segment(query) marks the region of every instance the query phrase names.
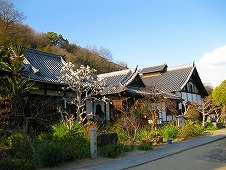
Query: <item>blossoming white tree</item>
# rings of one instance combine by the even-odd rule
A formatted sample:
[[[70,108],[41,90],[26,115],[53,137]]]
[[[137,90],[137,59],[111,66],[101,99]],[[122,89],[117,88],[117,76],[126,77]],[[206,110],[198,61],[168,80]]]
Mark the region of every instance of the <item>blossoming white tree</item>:
[[[71,104],[75,104],[76,108],[77,120],[79,123],[83,123],[86,118],[86,108],[85,110],[87,100],[96,99],[95,96],[99,94],[102,90],[105,84],[103,79],[98,78],[95,74],[96,70],[91,68],[89,66],[85,66],[81,65],[80,69],[74,70],[74,65],[70,62],[65,64],[65,65],[62,69],[62,73],[68,85],[67,89],[70,89],[75,92],[76,96],[76,97],[71,100]]]

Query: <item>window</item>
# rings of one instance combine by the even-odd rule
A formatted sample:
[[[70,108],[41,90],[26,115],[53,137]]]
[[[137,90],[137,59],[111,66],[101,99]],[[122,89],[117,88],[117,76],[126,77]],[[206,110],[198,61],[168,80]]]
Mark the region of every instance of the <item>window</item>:
[[[193,85],[191,83],[189,86],[189,91],[192,92],[193,92]]]

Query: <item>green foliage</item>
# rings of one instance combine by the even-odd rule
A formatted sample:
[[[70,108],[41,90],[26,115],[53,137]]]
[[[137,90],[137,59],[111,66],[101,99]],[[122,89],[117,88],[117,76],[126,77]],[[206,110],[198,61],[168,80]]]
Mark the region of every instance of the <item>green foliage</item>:
[[[0,163],[0,169],[17,169],[24,170],[35,169],[35,162],[33,158],[33,154],[34,154],[32,147],[32,143],[30,137],[27,136],[23,134],[17,133],[13,134],[8,137],[5,137],[1,142],[1,149],[5,148],[6,150],[6,147],[8,151],[6,157],[1,160]]]
[[[17,133],[8,137],[6,141],[6,145],[8,145],[10,149],[10,155],[15,158],[22,159],[26,159],[28,160],[33,158],[33,151],[31,147],[33,147],[30,145],[32,145],[30,141],[31,141],[28,136],[18,133]]]
[[[205,130],[210,131],[214,131],[218,129],[218,128],[214,126],[211,122],[206,122],[205,126]]]
[[[31,170],[36,169],[34,162],[31,161],[26,159],[19,159],[11,158],[8,158],[0,160],[0,164],[1,170]]]
[[[17,55],[16,58],[11,61],[6,62],[4,61],[0,62],[0,71],[4,72],[4,76],[3,74],[1,78],[0,76],[0,95],[6,98],[17,100],[18,98],[22,98],[25,94],[31,90],[35,89],[34,84],[29,78],[22,77],[23,73],[25,73],[24,69],[21,65],[24,59],[23,53],[26,47],[15,45],[8,48],[6,48],[2,49],[0,54],[5,56],[0,56],[0,58],[13,58],[12,54],[13,52],[13,55]]]
[[[73,160],[77,158],[85,158],[89,157],[90,153],[90,144],[88,139],[84,138],[84,135],[82,127],[77,123],[74,124],[71,130],[69,130],[65,124],[61,123],[52,126],[53,130],[53,132],[49,133],[44,133],[40,134],[37,138],[36,144],[37,152],[37,158],[42,165],[45,166],[55,166],[59,163],[63,161],[68,161]]]
[[[63,148],[55,141],[51,141],[53,142],[42,142],[38,144],[36,154],[38,162],[43,166],[47,167],[51,167],[56,166],[61,163],[64,159]]]
[[[213,101],[219,106],[226,106],[226,80],[224,80],[221,84],[213,89],[212,96]]]
[[[120,155],[123,151],[123,147],[124,148],[122,144],[114,143],[110,144],[109,144],[105,146],[101,147],[98,148],[100,153],[103,157],[114,158],[115,158]]]
[[[118,121],[115,122],[110,124],[105,127],[102,130],[103,133],[112,133],[110,132],[114,133],[113,132],[117,133],[118,139],[118,143],[119,143],[123,144],[128,143],[129,139],[129,138],[126,132],[122,127],[120,122]]]
[[[69,44],[68,40],[64,39],[62,35],[60,34],[58,35],[57,33],[53,32],[47,32],[47,37],[49,38],[51,45],[56,46],[62,47],[63,48],[68,46],[66,45],[70,45]]]
[[[136,141],[139,141],[137,142],[145,140],[150,140],[153,136],[153,131],[154,133],[153,129],[152,131],[150,127],[142,127],[144,128],[140,128],[137,133],[136,137]]]
[[[165,139],[174,139],[178,137],[178,128],[176,126],[172,125],[167,125],[163,127],[162,134]]]
[[[10,77],[7,76],[3,78],[0,78],[0,84],[1,82],[0,89],[0,94],[4,97],[10,99],[16,100],[16,99],[24,97],[25,94],[34,89],[35,89],[34,84],[34,83],[30,81],[30,78],[18,78],[14,79]]]
[[[123,152],[129,152],[135,149],[135,146],[133,145],[122,145],[123,147]]]
[[[79,158],[89,157],[90,151],[89,139],[84,138],[84,135],[82,127],[77,123],[76,124],[75,122],[70,131],[64,123],[57,123],[59,124],[54,124],[52,127],[53,131],[49,133],[41,133],[41,134],[37,136],[35,143],[36,155],[37,162],[41,165],[45,167],[50,167],[55,166],[59,164],[64,161],[70,161]]]
[[[194,123],[191,121],[186,121],[179,129],[178,137],[183,138],[187,138],[196,136],[202,134],[204,131],[204,127],[199,123]]]
[[[146,150],[152,150],[152,142],[148,141],[146,141],[144,140],[138,147],[139,151],[140,150],[148,151]]]
[[[24,55],[23,55],[25,48],[25,47],[17,45],[10,45],[10,47],[4,47],[4,48],[0,50],[1,51],[0,54],[1,55],[0,58],[8,58],[7,60],[3,61],[0,62],[0,70],[5,72],[11,77],[20,77],[24,71],[24,69],[25,68],[21,67],[21,63],[22,63],[24,59]],[[17,56],[14,56],[15,55]]]
[[[16,124],[20,126],[22,128],[28,128],[27,124],[25,123],[28,123],[26,118],[32,116],[28,114],[27,114],[25,110],[26,105],[27,101],[27,96],[28,92],[34,89],[36,89],[34,86],[34,82],[31,82],[30,78],[22,77],[25,72],[23,67],[21,67],[22,61],[23,63],[24,58],[23,54],[25,47],[16,45],[14,46],[6,47],[0,50],[0,55],[4,55],[0,57],[1,58],[8,58],[8,60],[4,59],[5,60],[0,62],[0,97],[2,98],[3,102],[7,102],[8,107],[11,113],[6,115],[2,114],[0,115],[1,121],[9,127],[12,124]],[[29,129],[25,129],[26,132]]]

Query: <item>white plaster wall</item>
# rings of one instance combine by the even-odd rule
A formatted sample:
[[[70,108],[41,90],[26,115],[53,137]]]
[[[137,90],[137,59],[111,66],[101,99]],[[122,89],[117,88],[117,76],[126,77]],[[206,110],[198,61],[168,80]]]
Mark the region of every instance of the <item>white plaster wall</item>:
[[[90,100],[86,100],[86,114],[90,114],[92,111],[92,102]]]
[[[193,101],[192,94],[191,93],[187,93],[188,101]]]
[[[203,101],[203,100],[201,96],[202,95],[197,95],[197,99],[198,103],[204,102]]]
[[[199,102],[197,100],[197,94],[192,94],[192,95],[193,102],[197,102],[195,103]]]
[[[189,101],[187,100],[187,96],[186,92],[182,92],[181,94],[181,98],[185,100],[185,101]]]
[[[167,115],[167,121],[170,121],[175,120],[175,116],[173,115]]]

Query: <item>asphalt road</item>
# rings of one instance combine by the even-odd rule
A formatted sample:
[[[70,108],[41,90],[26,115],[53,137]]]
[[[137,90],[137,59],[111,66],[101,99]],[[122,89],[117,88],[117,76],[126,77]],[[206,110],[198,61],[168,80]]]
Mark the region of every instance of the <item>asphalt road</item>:
[[[130,170],[226,170],[226,138],[222,139],[214,142],[191,149],[182,152],[166,157],[147,163],[127,169]]]

